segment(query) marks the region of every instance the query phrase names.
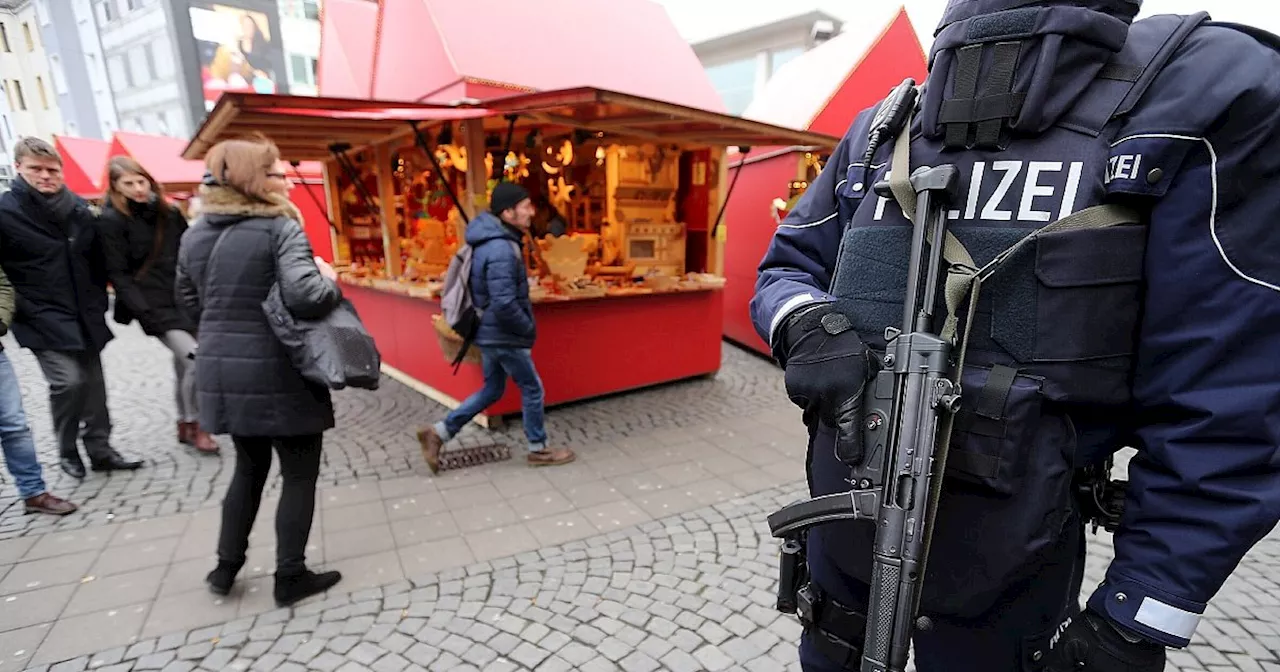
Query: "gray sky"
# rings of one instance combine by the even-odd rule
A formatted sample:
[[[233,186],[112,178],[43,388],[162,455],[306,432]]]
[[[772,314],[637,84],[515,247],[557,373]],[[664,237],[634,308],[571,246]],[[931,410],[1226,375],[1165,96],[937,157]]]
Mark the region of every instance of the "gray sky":
[[[820,8],[845,21],[857,19],[885,22],[902,6],[906,6],[910,18],[927,52],[932,33],[946,5],[945,0],[652,0],[666,8],[681,34],[692,43]],[[1189,13],[1206,9],[1214,20],[1251,24],[1280,34],[1280,3],[1251,0],[1145,0],[1140,16],[1168,13]]]

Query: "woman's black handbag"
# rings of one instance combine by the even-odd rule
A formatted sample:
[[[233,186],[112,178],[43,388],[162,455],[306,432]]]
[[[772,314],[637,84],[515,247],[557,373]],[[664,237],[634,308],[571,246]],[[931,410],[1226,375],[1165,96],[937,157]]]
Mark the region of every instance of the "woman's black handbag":
[[[381,356],[373,338],[364,326],[351,302],[345,298],[324,317],[316,319],[299,319],[284,304],[278,281],[273,284],[261,306],[267,320],[276,337],[284,347],[293,365],[306,380],[337,391],[349,387],[370,390],[379,389]],[[213,269],[213,261],[220,246],[231,226],[227,226],[220,234],[210,254],[208,267]]]
[[[288,353],[291,360],[302,376],[308,380],[335,390],[351,387],[370,390],[378,389],[380,378],[380,355],[373,338],[364,327],[353,305],[345,298],[324,317],[312,320],[298,318],[289,311],[282,298],[279,285],[275,282],[261,306],[273,331]]]

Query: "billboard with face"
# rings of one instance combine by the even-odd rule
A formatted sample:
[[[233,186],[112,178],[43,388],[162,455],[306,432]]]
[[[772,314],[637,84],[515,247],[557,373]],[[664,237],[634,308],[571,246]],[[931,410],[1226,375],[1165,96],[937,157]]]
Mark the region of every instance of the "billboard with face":
[[[176,0],[172,5],[172,20],[177,31],[186,87],[196,125],[212,109],[223,92],[289,93],[277,3],[273,0]]]

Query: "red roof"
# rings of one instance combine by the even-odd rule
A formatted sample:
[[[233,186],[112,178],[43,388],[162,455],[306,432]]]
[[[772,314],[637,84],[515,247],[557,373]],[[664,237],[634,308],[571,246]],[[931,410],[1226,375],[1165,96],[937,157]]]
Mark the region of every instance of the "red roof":
[[[181,155],[187,144],[187,140],[166,136],[141,134],[117,131],[110,146],[109,157],[124,155],[130,156],[151,173],[155,180],[169,189],[178,191],[192,189],[202,181],[205,170],[203,162],[183,159]]]
[[[321,22],[320,56],[317,68],[317,85],[320,96],[335,97],[370,98],[373,75],[374,49],[370,47],[377,42],[378,3],[367,0],[326,0],[322,7]]]
[[[594,87],[717,112],[725,111],[722,101],[689,44],[679,34],[663,7],[649,0],[467,0],[400,0],[378,3],[378,17],[371,31],[369,14],[374,4],[363,0],[327,0],[320,61],[322,95],[393,101],[449,102],[462,97],[485,99],[522,92]],[[370,42],[375,44],[370,76],[365,74]],[[367,91],[361,84],[372,81]]]
[[[925,55],[905,8],[901,8],[888,24],[846,22],[843,32],[829,41],[801,55],[781,67],[743,113],[744,117],[780,125],[843,137],[856,114],[885,96],[906,77],[913,77],[919,84],[928,73]]]
[[[104,175],[104,168],[109,154],[110,142],[89,138],[80,138],[54,135],[55,147],[63,159],[63,170],[67,187],[74,193],[85,198],[96,198],[102,195],[104,189],[101,181]]]

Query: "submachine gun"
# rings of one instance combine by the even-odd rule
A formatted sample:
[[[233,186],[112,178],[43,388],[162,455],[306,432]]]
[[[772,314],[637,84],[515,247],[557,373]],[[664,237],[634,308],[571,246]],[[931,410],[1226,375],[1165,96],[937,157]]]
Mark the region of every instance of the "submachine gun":
[[[772,535],[783,540],[778,609],[791,614],[806,607],[803,590],[797,601],[797,591],[804,582],[804,536],[808,528],[835,520],[873,520],[876,526],[869,603],[861,672],[904,672],[914,628],[931,629],[929,619],[916,617],[947,453],[949,431],[962,395],[953,367],[951,342],[931,330],[939,289],[945,279],[943,249],[948,221],[945,211],[957,192],[958,169],[949,164],[918,168],[908,179],[916,201],[902,328],[886,328],[883,364],[865,389],[863,419],[866,459],[852,466],[852,490],[793,503],[767,517]],[[881,107],[888,119],[873,124],[872,142],[883,140],[886,130],[899,135],[899,146],[905,141],[916,92],[908,79]],[[886,181],[873,186],[876,193],[889,199],[894,188]]]

